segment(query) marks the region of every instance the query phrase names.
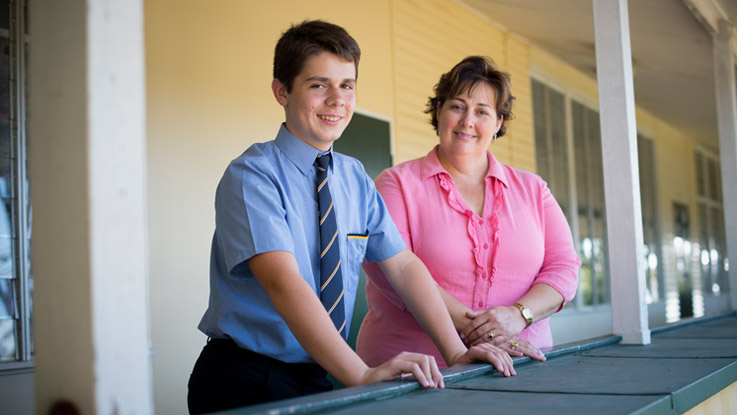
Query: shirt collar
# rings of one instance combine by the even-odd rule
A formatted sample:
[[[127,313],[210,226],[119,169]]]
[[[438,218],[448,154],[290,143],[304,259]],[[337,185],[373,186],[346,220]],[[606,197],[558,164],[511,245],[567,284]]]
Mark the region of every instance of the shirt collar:
[[[438,158],[437,153],[439,145],[437,145],[422,159],[421,172],[421,180],[440,174],[450,175],[443,167]],[[486,178],[495,178],[501,181],[504,186],[508,188],[508,183],[504,169],[502,164],[498,162],[492,153],[487,150],[487,155],[489,162],[489,168],[486,175]]]
[[[322,152],[306,143],[295,136],[288,131],[284,123],[282,123],[275,140],[277,146],[294,165],[305,175],[311,171],[316,158]],[[329,152],[333,156],[333,149],[331,145]]]

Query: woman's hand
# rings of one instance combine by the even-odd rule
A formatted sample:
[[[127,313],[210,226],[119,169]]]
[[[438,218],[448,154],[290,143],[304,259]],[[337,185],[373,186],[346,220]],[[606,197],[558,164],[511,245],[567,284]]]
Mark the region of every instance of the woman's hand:
[[[469,311],[465,313],[468,318],[472,319],[460,333],[461,339],[468,345],[473,346],[487,342],[497,345],[503,344],[503,342],[517,336],[526,326],[526,322],[516,307],[512,306],[506,307],[498,306],[496,307],[491,307],[485,310]]]
[[[517,375],[513,367],[513,362],[509,354],[504,350],[489,343],[482,343],[472,347],[465,352],[455,356],[449,364],[451,366],[476,362],[486,362],[490,363],[501,373],[506,377]]]
[[[404,374],[412,374],[417,381],[424,387],[431,388],[444,388],[444,383],[442,375],[433,356],[416,353],[402,352],[393,358],[374,368],[369,368],[365,373],[363,379],[363,384],[394,380]]]
[[[515,357],[529,356],[530,358],[544,362],[546,358],[543,352],[533,344],[527,340],[516,337],[514,337],[505,340],[498,346],[505,350],[510,356]]]

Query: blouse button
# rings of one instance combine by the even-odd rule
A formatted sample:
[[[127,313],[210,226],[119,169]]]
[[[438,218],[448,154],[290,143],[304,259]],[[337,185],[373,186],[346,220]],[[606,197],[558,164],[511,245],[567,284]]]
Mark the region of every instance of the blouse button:
[[[478,305],[478,307],[483,307],[483,302],[479,302]]]
[[[488,244],[484,244],[483,247],[484,249],[488,249],[489,247],[489,245]]]
[[[479,220],[479,224],[482,225],[484,224],[484,221],[483,220]]]

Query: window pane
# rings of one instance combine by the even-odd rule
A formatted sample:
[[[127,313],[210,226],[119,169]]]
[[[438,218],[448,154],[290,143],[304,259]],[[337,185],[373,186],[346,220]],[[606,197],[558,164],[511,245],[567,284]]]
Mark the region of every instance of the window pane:
[[[566,122],[564,96],[556,91],[549,89],[549,105],[551,137],[550,148],[552,160],[552,169],[550,179],[552,183],[551,191],[565,213],[567,211],[569,187],[568,170],[568,149],[566,135]]]
[[[26,173],[25,178],[25,196],[22,202],[22,209],[26,214],[24,238],[22,238],[25,245],[23,259],[26,265],[25,270],[25,274],[27,291],[25,299],[27,303],[26,306],[28,313],[25,330],[29,334],[27,348],[32,359],[35,355],[34,316],[33,298],[34,290],[34,284],[33,275],[30,258],[30,252],[32,228],[32,218],[29,183],[30,175],[28,169],[28,153],[26,150],[25,157],[20,164]],[[29,78],[28,74],[29,68],[29,39],[27,36],[23,43],[24,53],[24,70],[23,77],[24,91],[28,91]],[[23,17],[25,20],[25,34],[29,36],[28,12],[29,4],[34,0],[26,0],[24,4],[23,13]],[[24,122],[21,127],[24,132],[28,131],[28,115],[27,111],[28,99],[28,95],[26,92],[23,109],[25,112]],[[24,141],[23,145],[27,150],[27,139],[28,135],[24,133]]]
[[[573,100],[571,105],[573,124],[573,131],[576,177],[576,188],[578,204],[578,214],[584,219],[579,221],[580,227],[580,240],[582,247],[590,256],[589,272],[591,273],[591,291],[590,298],[584,298],[585,303],[590,300],[590,304],[601,304],[609,301],[607,255],[605,243],[606,239],[605,207],[603,185],[603,171],[601,143],[598,114],[594,111]],[[584,243],[588,248],[583,248]]]
[[[695,155],[695,164],[697,187],[697,192],[699,196],[705,196],[704,171],[703,158],[701,154],[697,152]]]
[[[547,182],[551,192],[555,197],[563,211],[567,213],[569,191],[568,164],[566,132],[565,99],[562,94],[534,80],[532,80],[534,109],[536,157],[538,173]]]
[[[0,278],[13,278],[13,248],[11,219],[12,205],[11,183],[12,171],[11,124],[10,120],[11,116],[10,72],[11,58],[11,45],[9,36],[9,1],[0,1],[0,43],[2,47],[0,55]]]
[[[648,303],[660,301],[662,292],[661,261],[660,237],[657,225],[657,208],[654,166],[654,143],[650,140],[638,135],[638,159],[641,205],[643,228],[644,257],[647,291],[648,289]]]
[[[16,354],[17,346],[15,332],[15,320],[6,320],[0,319],[0,362],[7,361],[12,361],[16,360]]]
[[[711,274],[711,279],[708,284],[704,287],[707,294],[714,290],[714,284],[719,284],[721,274],[724,273],[724,256],[726,252],[722,236],[724,234],[722,220],[722,213],[720,207],[712,207],[710,210],[710,222],[711,228],[710,233],[713,244],[710,248]]]
[[[593,284],[595,272],[592,268],[594,252],[593,241],[590,236],[591,232],[590,222],[587,215],[583,214],[579,214],[578,218],[581,242],[579,245],[580,249],[578,253],[582,263],[579,273],[579,281],[580,291],[583,297],[583,305],[593,305],[594,301]]]
[[[549,181],[550,169],[548,163],[548,150],[547,150],[549,139],[547,122],[548,116],[547,112],[545,86],[533,79],[532,84],[533,109],[534,117],[535,146],[536,154],[537,173],[544,179]]]
[[[720,163],[717,161],[715,161],[715,180],[716,196],[715,201],[719,203],[720,205],[722,202],[722,187],[721,176]]]
[[[6,279],[0,279],[0,319],[15,318],[16,316],[16,311],[14,281]]]
[[[717,201],[719,197],[717,187],[717,168],[716,164],[713,159],[709,159],[707,162],[708,186],[708,196],[712,201]]]

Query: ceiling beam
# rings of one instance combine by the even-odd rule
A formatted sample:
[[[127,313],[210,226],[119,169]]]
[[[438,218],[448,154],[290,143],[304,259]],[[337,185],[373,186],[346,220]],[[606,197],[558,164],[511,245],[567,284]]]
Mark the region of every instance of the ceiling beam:
[[[715,0],[682,0],[684,4],[694,16],[704,27],[713,38],[719,31],[719,22],[724,21],[728,23],[730,27],[731,37],[733,38],[732,47],[732,51],[733,55],[737,56],[737,33],[735,30],[735,23],[721,5]]]

